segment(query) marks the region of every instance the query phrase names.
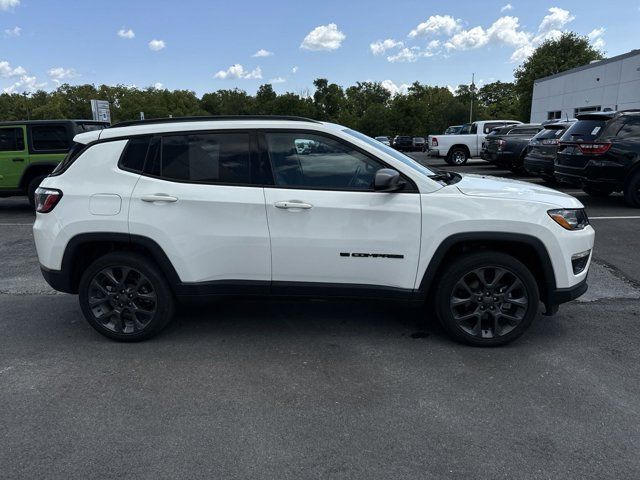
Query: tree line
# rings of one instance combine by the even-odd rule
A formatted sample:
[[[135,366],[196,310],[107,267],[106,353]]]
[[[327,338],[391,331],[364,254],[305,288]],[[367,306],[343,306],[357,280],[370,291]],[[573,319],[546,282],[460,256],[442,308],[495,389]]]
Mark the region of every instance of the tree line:
[[[448,126],[469,122],[470,107],[473,100],[473,119],[512,119],[528,121],[534,80],[602,58],[602,53],[591,46],[587,38],[571,33],[565,33],[561,37],[544,42],[514,73],[515,82],[491,82],[477,89],[475,85],[461,85],[452,92],[447,87],[426,85],[416,81],[404,92],[393,95],[379,82],[359,82],[346,88],[319,77],[313,82],[315,90],[310,94],[289,93],[277,94],[270,84],[261,85],[254,96],[238,88],[206,93],[199,98],[194,91],[150,88],[143,89],[121,85],[62,85],[50,92],[40,90],[28,95],[4,93],[0,95],[0,121],[7,120],[70,118],[74,119],[91,118],[90,99],[98,99],[110,101],[113,122],[138,119],[141,111],[147,118],[212,115],[294,115],[338,123],[372,136],[401,134],[419,136],[441,132]]]

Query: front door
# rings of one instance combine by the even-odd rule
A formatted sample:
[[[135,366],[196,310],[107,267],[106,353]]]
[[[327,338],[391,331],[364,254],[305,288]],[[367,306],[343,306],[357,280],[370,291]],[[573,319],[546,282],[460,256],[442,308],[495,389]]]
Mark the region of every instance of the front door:
[[[276,292],[279,285],[334,284],[392,287],[411,290],[414,286],[418,261],[421,229],[420,195],[414,191],[403,193],[386,193],[374,191],[372,187],[376,171],[387,166],[343,141],[319,133],[267,131],[265,135],[276,186],[264,188],[271,241],[273,287]]]
[[[11,189],[17,189],[22,174],[28,162],[28,153],[25,138],[25,128],[22,126],[14,127],[0,127],[0,188]]]

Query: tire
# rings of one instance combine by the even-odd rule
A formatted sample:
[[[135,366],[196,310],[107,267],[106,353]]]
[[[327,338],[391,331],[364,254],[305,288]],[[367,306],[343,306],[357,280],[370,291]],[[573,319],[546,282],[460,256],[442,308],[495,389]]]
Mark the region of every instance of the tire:
[[[36,190],[47,175],[41,175],[35,177],[31,179],[27,186],[27,192],[28,200],[31,206],[31,207],[35,209],[35,192]]]
[[[462,256],[449,263],[442,275],[435,294],[435,304],[437,316],[446,332],[455,339],[469,345],[483,347],[492,347],[506,344],[516,339],[526,331],[537,314],[540,300],[538,287],[535,279],[527,267],[513,256],[493,251],[483,251]],[[480,281],[480,273],[485,278]],[[465,284],[469,289],[462,288]],[[454,305],[453,299],[458,300]]]
[[[466,149],[459,147],[453,147],[448,153],[446,160],[447,163],[454,166],[460,166],[466,164],[469,157]]]
[[[624,197],[627,204],[631,206],[636,208],[640,208],[640,171],[637,171],[631,178],[625,187],[624,192]]]
[[[589,196],[598,197],[606,197],[610,195],[613,191],[613,190],[598,188],[589,186],[585,186],[584,188],[583,186],[583,191],[589,195]]]
[[[113,252],[97,259],[86,269],[81,278],[79,288],[79,300],[82,311],[89,324],[101,334],[114,340],[126,342],[133,342],[145,340],[158,334],[172,319],[174,310],[174,299],[168,284],[162,273],[154,263],[142,255],[129,252]]]

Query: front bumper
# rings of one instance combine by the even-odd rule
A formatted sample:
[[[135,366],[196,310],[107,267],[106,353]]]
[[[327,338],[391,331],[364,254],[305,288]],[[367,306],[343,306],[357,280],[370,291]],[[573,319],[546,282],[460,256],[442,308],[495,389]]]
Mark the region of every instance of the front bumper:
[[[558,310],[560,305],[576,299],[583,295],[588,289],[587,279],[586,277],[579,283],[567,288],[557,288],[548,292],[544,300],[545,308],[545,315],[548,316],[554,315]]]

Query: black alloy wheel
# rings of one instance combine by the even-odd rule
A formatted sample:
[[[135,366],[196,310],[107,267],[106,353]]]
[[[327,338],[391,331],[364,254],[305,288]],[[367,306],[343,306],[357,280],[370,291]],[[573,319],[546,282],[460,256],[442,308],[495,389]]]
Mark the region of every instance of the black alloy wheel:
[[[123,341],[139,341],[157,334],[173,317],[173,296],[163,275],[152,261],[141,255],[128,252],[114,252],[99,258],[90,265],[84,273],[80,282],[79,293],[80,304],[86,319],[98,332],[112,339]]]
[[[495,346],[505,344],[520,336],[529,326],[537,314],[539,302],[538,286],[534,277],[527,267],[514,257],[496,251],[483,251],[464,255],[450,262],[444,271],[435,293],[436,310],[440,321],[447,332],[455,338],[465,343],[476,346]]]

